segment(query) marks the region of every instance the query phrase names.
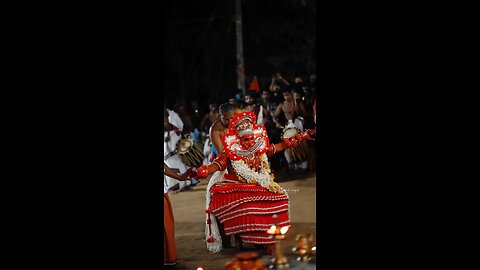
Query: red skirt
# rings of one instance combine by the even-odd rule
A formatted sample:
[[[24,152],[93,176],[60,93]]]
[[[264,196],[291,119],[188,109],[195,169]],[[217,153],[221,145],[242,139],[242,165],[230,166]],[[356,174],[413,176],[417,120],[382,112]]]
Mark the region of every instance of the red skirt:
[[[275,223],[273,215],[277,215],[276,220],[279,226],[290,226],[290,222],[288,214],[289,204],[288,197],[284,194],[271,193],[263,187],[252,184],[233,184],[235,183],[223,184],[220,183],[213,186],[210,190],[211,194],[210,209],[211,213],[223,224],[225,235],[231,235],[238,234],[244,243],[261,244],[271,244],[275,243],[273,237],[265,232]]]

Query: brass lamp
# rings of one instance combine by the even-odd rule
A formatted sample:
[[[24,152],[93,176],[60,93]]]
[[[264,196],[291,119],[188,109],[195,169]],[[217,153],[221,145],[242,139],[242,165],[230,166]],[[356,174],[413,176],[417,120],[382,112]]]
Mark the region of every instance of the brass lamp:
[[[285,239],[285,235],[289,228],[289,226],[279,227],[276,219],[277,217],[275,214],[273,217],[275,221],[274,222],[274,223],[268,231],[267,229],[267,233],[271,235],[275,238],[274,254],[274,258],[272,260],[270,266],[269,264],[269,269],[284,269],[289,268],[289,264],[287,259],[284,255],[281,248],[280,241],[284,239]]]
[[[316,247],[315,247],[313,235],[309,234],[305,235],[303,234],[296,235],[297,245],[291,250],[297,254],[297,261],[302,262],[309,262],[312,258],[311,254],[313,256],[316,252]]]

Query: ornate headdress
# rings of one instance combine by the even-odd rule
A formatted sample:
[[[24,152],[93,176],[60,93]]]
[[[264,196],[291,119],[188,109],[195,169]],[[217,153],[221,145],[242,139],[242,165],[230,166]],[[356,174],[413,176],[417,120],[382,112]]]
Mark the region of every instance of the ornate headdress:
[[[235,114],[229,125],[228,132],[227,134],[222,135],[222,143],[224,147],[226,155],[233,160],[238,160],[244,157],[258,152],[262,155],[267,150],[270,144],[265,127],[256,125],[256,115],[252,112],[242,112]],[[240,143],[240,138],[249,134],[254,134],[254,138],[255,142],[254,146],[249,149],[245,149]]]

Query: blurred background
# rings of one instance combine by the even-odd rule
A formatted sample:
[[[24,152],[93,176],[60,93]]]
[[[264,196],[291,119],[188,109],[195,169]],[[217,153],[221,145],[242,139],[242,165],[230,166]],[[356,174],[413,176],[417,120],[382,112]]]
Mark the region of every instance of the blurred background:
[[[247,91],[255,75],[261,90],[268,89],[273,73],[280,72],[284,78],[291,82],[297,74],[307,76],[315,73],[316,23],[316,5],[314,0],[213,0],[195,1],[178,0],[164,2],[164,50],[163,54],[165,99],[167,107],[172,108],[180,100],[192,114],[195,109],[201,117],[209,111],[208,103],[214,102],[220,105],[236,95],[238,99],[243,99],[244,92],[240,88],[238,78],[242,75]],[[239,65],[238,26],[240,22],[243,56],[243,67]],[[240,5],[241,9],[236,8],[236,4]],[[240,20],[236,21],[241,16]]]

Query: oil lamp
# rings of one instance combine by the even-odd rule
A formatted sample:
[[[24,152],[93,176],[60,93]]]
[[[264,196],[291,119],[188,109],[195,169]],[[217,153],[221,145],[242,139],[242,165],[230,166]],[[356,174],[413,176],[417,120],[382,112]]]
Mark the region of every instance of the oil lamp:
[[[233,259],[226,263],[224,270],[265,270],[267,269],[257,253],[253,252],[243,252],[235,255],[234,259]]]
[[[269,265],[269,269],[282,269],[289,268],[289,264],[287,258],[284,256],[280,243],[281,240],[285,239],[285,235],[289,228],[289,226],[279,227],[277,221],[277,216],[273,214],[274,222],[274,223],[268,231],[267,229],[267,233],[271,235],[275,238],[274,255],[274,257],[271,262],[273,264]]]
[[[316,248],[314,245],[314,240],[313,235],[309,234],[305,235],[304,234],[300,234],[296,236],[297,244],[297,245],[291,250],[297,254],[297,261],[302,262],[309,262],[312,258],[311,254],[315,254],[316,250]]]

